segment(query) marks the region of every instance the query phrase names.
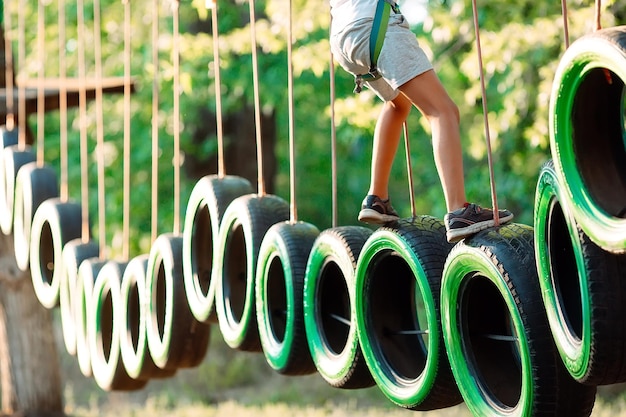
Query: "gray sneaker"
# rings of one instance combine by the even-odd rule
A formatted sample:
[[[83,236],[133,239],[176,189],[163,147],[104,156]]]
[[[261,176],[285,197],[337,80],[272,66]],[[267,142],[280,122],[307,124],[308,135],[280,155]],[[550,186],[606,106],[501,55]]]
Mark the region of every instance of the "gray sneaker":
[[[475,204],[466,204],[463,208],[456,210],[445,215],[444,220],[447,232],[447,238],[448,242],[453,243],[495,225],[494,215],[493,210],[489,209],[483,208]],[[515,216],[509,211],[504,209],[498,211],[499,219],[499,224],[504,224],[510,221]]]
[[[374,224],[383,224],[400,219],[398,215],[391,205],[390,200],[383,200],[375,195],[368,195],[363,201],[361,210],[358,216],[358,220],[365,223]]]

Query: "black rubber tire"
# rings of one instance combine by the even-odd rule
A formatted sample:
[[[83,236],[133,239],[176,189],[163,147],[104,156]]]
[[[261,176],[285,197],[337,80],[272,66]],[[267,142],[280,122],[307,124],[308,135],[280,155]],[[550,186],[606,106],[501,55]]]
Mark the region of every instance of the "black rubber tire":
[[[37,210],[33,219],[31,232],[30,261],[31,274],[34,290],[40,303],[47,308],[55,308],[58,304],[63,261],[61,252],[66,243],[81,236],[81,206],[72,202],[62,202],[57,199],[48,199],[41,204]]]
[[[314,241],[319,234],[319,230],[311,224],[302,222],[282,222],[274,225],[266,233],[259,251],[256,275],[256,311],[260,340],[267,363],[278,373],[286,375],[304,375],[314,373],[316,369],[310,354],[306,336],[303,307],[304,281],[307,261]]]
[[[100,270],[94,284],[92,302],[88,306],[89,327],[88,335],[93,375],[98,386],[105,391],[129,391],[141,389],[147,384],[147,380],[136,380],[130,377],[125,369],[121,358],[120,347],[121,304],[120,285],[126,264],[114,261],[108,261]]]
[[[592,411],[597,387],[579,384],[567,372],[558,355],[550,330],[542,302],[535,264],[532,227],[516,224],[508,224],[502,227],[486,230],[457,244],[450,254],[446,263],[442,283],[442,321],[448,354],[459,388],[470,411],[477,416],[588,416]]]
[[[7,129],[6,125],[2,125],[0,128],[0,149],[3,149],[18,144],[19,136],[19,131],[15,126],[12,130]]]
[[[216,272],[217,283],[215,300],[220,330],[225,341],[231,348],[246,351],[262,352],[257,326],[255,306],[255,292],[254,288],[259,249],[265,234],[270,227],[289,218],[289,204],[278,196],[266,195],[261,197],[256,195],[245,195],[234,200],[227,209],[221,222],[215,266],[219,269]]]
[[[16,183],[18,172],[23,166],[36,160],[36,156],[29,147],[21,149],[17,144],[3,149],[1,154],[2,164],[0,171],[0,230],[6,235],[12,234]]]
[[[97,258],[92,258],[83,261],[78,270],[78,276],[76,290],[75,321],[76,347],[76,355],[80,371],[86,377],[92,377],[93,373],[91,363],[91,353],[89,343],[89,335],[91,318],[89,315],[89,308],[93,303],[93,288],[100,269],[104,266],[105,262]]]
[[[577,224],[569,207],[562,204],[566,190],[559,182],[552,161],[548,161],[541,170],[535,196],[535,251],[537,255],[537,268],[545,307],[553,336],[562,359],[573,378],[588,385],[604,385],[626,381],[626,291],[622,280],[626,273],[626,256],[607,252],[592,242]]]
[[[314,243],[308,260],[304,286],[304,315],[307,338],[312,359],[320,375],[333,387],[347,389],[356,389],[369,387],[375,384],[364,358],[357,335],[355,289],[355,272],[358,258],[363,246],[372,233],[371,229],[358,226],[341,226],[322,231]]]
[[[444,224],[439,220],[429,216],[422,216],[412,219],[403,219],[376,230],[365,243],[358,260],[356,272],[356,311],[358,332],[365,359],[378,386],[389,399],[399,406],[416,410],[429,410],[453,406],[462,401],[449,365],[443,341],[439,310],[440,283],[442,270],[451,245],[446,241]]]
[[[30,246],[32,222],[35,213],[38,207],[46,200],[58,197],[59,193],[58,186],[58,182],[55,171],[51,168],[47,166],[38,167],[35,162],[24,165],[18,172],[16,182],[13,222],[13,234],[15,257],[19,269],[25,271],[29,269],[30,257]]]
[[[617,253],[626,252],[626,152],[623,139],[624,125],[624,104],[623,95],[626,78],[626,25],[596,31],[580,38],[569,47],[561,59],[554,79],[549,113],[550,119],[549,125],[552,156],[560,182],[568,187],[568,192],[564,194],[567,205],[572,207],[576,220],[587,235],[601,248]]]
[[[59,291],[59,306],[64,344],[67,352],[71,355],[76,355],[76,314],[78,279],[78,270],[82,262],[87,259],[96,258],[99,256],[99,245],[94,242],[83,243],[82,239],[75,239],[65,244],[62,254],[63,263]]]
[[[198,322],[191,313],[185,292],[182,265],[182,237],[171,234],[165,234],[158,237],[153,243],[149,257],[146,276],[146,287],[149,310],[146,327],[149,352],[154,362],[159,368],[167,370],[194,367],[200,364],[205,357],[208,347],[210,335],[210,324]]]
[[[219,226],[224,213],[229,204],[237,197],[254,192],[251,185],[246,179],[235,176],[229,176],[219,177],[215,175],[209,175],[202,178],[197,182],[190,195],[186,211],[183,235],[183,265],[185,288],[190,308],[195,318],[201,322],[217,322],[217,316],[215,310],[215,281],[213,277],[215,269],[214,264],[216,245],[213,244],[218,240]]]
[[[134,258],[126,265],[122,279],[120,291],[121,301],[121,313],[119,317],[120,325],[120,346],[121,358],[127,373],[131,378],[142,380],[157,378],[163,378],[172,376],[177,372],[173,370],[164,370],[157,367],[150,355],[147,342],[147,317],[149,313],[148,306],[148,294],[146,290],[146,277],[149,255],[142,255]]]

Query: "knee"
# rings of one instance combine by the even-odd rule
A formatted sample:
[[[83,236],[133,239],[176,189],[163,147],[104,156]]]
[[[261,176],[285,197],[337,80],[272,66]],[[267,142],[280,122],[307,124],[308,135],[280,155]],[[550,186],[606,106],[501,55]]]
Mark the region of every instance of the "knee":
[[[447,123],[453,123],[460,124],[460,112],[458,107],[452,99],[448,98],[439,103],[430,114],[427,114],[427,117],[432,120],[437,120],[444,121]]]
[[[385,106],[387,111],[394,114],[395,116],[405,121],[408,116],[412,108],[412,103],[407,99],[401,95],[392,101],[386,102]]]
[[[447,111],[449,115],[449,117],[456,121],[457,124],[460,123],[460,112],[458,107],[454,101],[450,100],[449,101],[448,109]]]

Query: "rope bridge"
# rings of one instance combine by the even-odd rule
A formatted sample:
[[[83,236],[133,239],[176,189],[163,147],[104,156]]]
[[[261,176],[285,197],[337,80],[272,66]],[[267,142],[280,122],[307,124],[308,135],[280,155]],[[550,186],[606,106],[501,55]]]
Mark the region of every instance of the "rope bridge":
[[[405,128],[408,178],[413,215],[377,229],[336,224],[337,174],[333,175],[333,226],[325,231],[298,219],[296,145],[295,138],[292,9],[289,3],[287,81],[289,116],[290,200],[276,196],[266,182],[267,142],[259,81],[256,5],[248,1],[256,176],[243,177],[228,171],[222,106],[232,90],[222,91],[217,3],[209,4],[213,45],[210,74],[214,81],[217,169],[196,182],[184,203],[181,144],[183,88],[192,95],[181,70],[180,14],[190,5],[172,1],[102,3],[62,0],[34,4],[18,0],[4,4],[4,87],[1,93],[0,228],[5,236],[12,236],[17,267],[30,272],[37,301],[47,309],[60,308],[65,349],[78,360],[81,372],[105,390],[141,390],[151,379],[173,377],[178,369],[198,366],[208,352],[211,326],[216,326],[232,349],[262,353],[273,370],[285,375],[317,373],[335,388],[354,389],[377,385],[394,404],[416,410],[433,410],[465,402],[474,415],[591,415],[597,386],[626,381],[623,272],[626,248],[623,99],[626,62],[626,28],[597,29],[569,45],[566,2],[562,2],[567,50],[554,77],[550,119],[552,157],[539,172],[533,226],[513,224],[494,227],[454,245],[448,244],[441,219],[415,213],[408,133]],[[133,121],[141,116],[150,119],[151,132],[133,130]],[[150,151],[146,166],[133,166],[131,154]],[[140,200],[150,200],[148,214],[130,210]],[[27,14],[37,14],[37,30],[25,27]],[[58,37],[58,51],[47,51],[48,39]],[[149,99],[150,114],[142,114],[139,99]],[[131,27],[133,13],[139,14],[145,26]],[[336,169],[335,133],[331,141],[332,167]],[[26,61],[26,49],[37,50],[36,62]],[[47,21],[55,21],[60,32],[48,34]],[[163,109],[165,93],[171,94],[172,108]],[[115,130],[120,147],[115,146],[106,130]],[[36,133],[28,125],[30,115],[37,115]],[[477,42],[479,35],[476,1],[473,5]],[[122,67],[108,58],[123,54]],[[109,229],[114,221],[121,223],[121,231]],[[15,75],[36,74],[32,80]],[[493,200],[497,207],[492,170]],[[53,111],[59,119],[44,116]],[[331,111],[335,92],[331,87]]]

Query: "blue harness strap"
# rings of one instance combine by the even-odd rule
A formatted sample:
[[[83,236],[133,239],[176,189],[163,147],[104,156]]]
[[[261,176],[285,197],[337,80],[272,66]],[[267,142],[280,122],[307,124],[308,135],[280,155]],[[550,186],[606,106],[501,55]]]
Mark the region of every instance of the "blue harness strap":
[[[373,22],[370,38],[370,56],[371,64],[368,73],[355,76],[355,93],[361,93],[364,82],[378,79],[382,77],[377,67],[377,61],[381,50],[383,46],[385,36],[388,24],[389,17],[392,10],[396,13],[400,13],[399,6],[392,0],[379,0],[377,6]]]

